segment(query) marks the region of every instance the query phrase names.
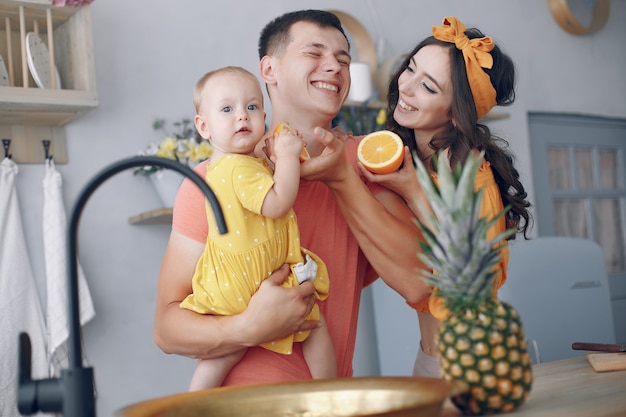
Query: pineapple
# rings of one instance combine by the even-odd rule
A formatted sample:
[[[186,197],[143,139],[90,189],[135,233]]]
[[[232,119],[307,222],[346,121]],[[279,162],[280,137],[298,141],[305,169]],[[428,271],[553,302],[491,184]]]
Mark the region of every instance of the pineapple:
[[[479,216],[483,190],[474,191],[474,180],[484,154],[469,154],[466,164],[452,172],[443,157],[437,160],[438,187],[420,161],[416,159],[418,179],[431,205],[430,228],[418,223],[426,241],[421,242],[423,252],[419,256],[430,270],[425,271],[427,282],[437,288],[437,294],[446,304],[449,314],[442,322],[439,332],[438,348],[443,377],[453,386],[452,402],[466,415],[477,415],[509,412],[522,405],[530,392],[532,381],[531,362],[519,315],[512,306],[493,297],[492,293],[493,267],[498,263],[500,255],[497,249],[515,230],[510,228],[489,242],[486,237],[486,232],[496,219],[505,214],[506,209],[490,221]]]

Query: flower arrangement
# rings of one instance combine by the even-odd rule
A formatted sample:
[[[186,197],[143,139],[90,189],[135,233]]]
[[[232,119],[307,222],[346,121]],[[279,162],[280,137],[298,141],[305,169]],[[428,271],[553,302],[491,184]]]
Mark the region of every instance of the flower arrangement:
[[[171,134],[166,128],[166,123],[165,119],[156,119],[152,125],[154,130],[161,131],[166,135],[158,144],[151,143],[145,150],[139,152],[139,155],[143,155],[156,156],[173,160],[186,164],[192,168],[199,163],[209,158],[212,154],[212,147],[209,142],[199,136],[191,120],[184,118],[171,124],[178,130]],[[133,173],[147,176],[163,169],[161,167],[151,166],[138,167]]]

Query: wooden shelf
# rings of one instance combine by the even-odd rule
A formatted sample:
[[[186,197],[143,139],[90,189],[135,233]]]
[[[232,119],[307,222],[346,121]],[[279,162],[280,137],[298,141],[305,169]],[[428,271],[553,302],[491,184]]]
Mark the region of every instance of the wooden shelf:
[[[51,140],[50,152],[55,156],[55,162],[61,163],[66,162],[63,126],[98,106],[90,6],[74,7],[54,7],[49,0],[0,0],[0,54],[7,69],[8,85],[0,85],[0,128],[4,138],[11,139],[12,143],[19,141],[18,149],[34,149],[29,153],[14,152],[13,159],[19,163],[41,163],[43,159],[41,140]],[[51,66],[57,68],[61,81],[61,88],[38,88],[27,65],[26,36],[29,32],[36,32],[48,49]],[[48,132],[54,130],[52,137]]]
[[[173,208],[160,208],[152,210],[130,217],[127,221],[131,224],[139,225],[160,224],[164,224],[171,223],[172,219]]]
[[[63,126],[98,105],[98,97],[96,92],[69,90],[57,90],[33,88],[15,87],[0,87],[0,124],[13,124],[47,126]]]
[[[6,65],[10,80],[10,85],[0,87],[0,124],[21,124],[55,126],[63,126],[74,118],[98,105],[98,97],[96,88],[91,15],[89,6],[77,7],[53,7],[49,0],[0,0],[0,52]],[[37,32],[48,48],[51,62],[55,65],[60,75],[62,89],[46,89],[38,88],[26,64],[25,37],[28,32]]]
[[[493,111],[493,110],[489,112],[479,121],[484,122],[486,122],[494,120],[501,120],[510,117],[510,114],[505,112],[501,112]]]

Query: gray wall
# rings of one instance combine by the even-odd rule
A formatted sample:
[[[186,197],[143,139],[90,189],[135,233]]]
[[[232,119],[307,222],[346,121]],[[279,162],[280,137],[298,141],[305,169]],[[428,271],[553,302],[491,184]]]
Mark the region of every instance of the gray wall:
[[[66,127],[69,164],[58,167],[64,176],[67,211],[88,179],[104,166],[133,154],[161,137],[150,129],[154,117],[165,117],[171,120],[193,115],[191,92],[195,81],[208,69],[226,65],[240,65],[257,72],[256,44],[258,33],[267,21],[289,9],[311,7],[343,10],[361,21],[379,47],[378,61],[406,52],[446,15],[456,15],[469,26],[477,26],[493,36],[515,59],[519,73],[518,101],[507,110],[511,117],[491,123],[492,129],[510,141],[526,185],[531,189],[527,111],[563,112],[626,118],[626,49],[623,44],[626,39],[626,1],[613,1],[609,22],[603,30],[591,36],[573,36],[560,29],[551,16],[546,0],[455,0],[433,2],[365,0],[238,1],[231,2],[144,0],[96,0],[92,5],[96,67],[100,106]],[[98,415],[107,417],[123,405],[185,390],[194,361],[162,354],[152,342],[152,317],[159,263],[169,234],[169,225],[133,226],[127,223],[128,217],[159,206],[156,194],[148,182],[126,171],[104,184],[91,199],[82,217],[79,240],[81,262],[91,286],[97,312],[95,320],[84,328],[86,355],[95,368],[98,393]],[[43,301],[45,297],[43,254],[41,243],[41,218],[43,165],[20,165],[18,189],[31,257]],[[397,324],[413,333],[417,321]]]

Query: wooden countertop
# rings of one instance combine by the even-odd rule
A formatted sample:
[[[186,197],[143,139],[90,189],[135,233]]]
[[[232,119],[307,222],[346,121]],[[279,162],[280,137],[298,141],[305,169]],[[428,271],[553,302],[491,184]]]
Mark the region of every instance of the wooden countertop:
[[[546,416],[589,417],[626,417],[626,370],[603,372],[595,372],[584,356],[534,365],[533,370],[534,380],[530,397],[517,411],[501,415],[513,417],[531,416],[536,417]],[[448,399],[441,413],[441,417],[454,417],[462,415]]]

